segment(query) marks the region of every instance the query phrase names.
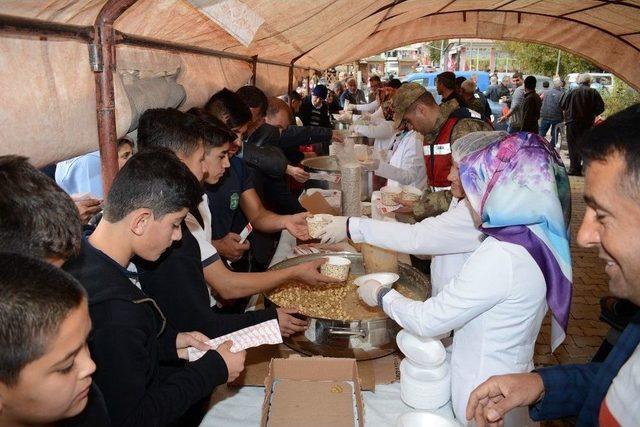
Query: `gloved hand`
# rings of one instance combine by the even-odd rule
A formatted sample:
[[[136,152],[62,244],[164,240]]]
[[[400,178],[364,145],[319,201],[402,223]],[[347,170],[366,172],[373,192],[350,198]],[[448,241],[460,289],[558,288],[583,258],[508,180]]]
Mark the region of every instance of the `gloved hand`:
[[[327,225],[321,232],[319,236],[321,240],[321,243],[329,243],[331,244],[343,241],[347,239],[347,223],[348,217],[340,216],[334,216],[332,222]]]
[[[358,104],[352,104],[347,100],[346,99],[344,106],[344,110],[347,111],[352,111],[356,109],[357,105]]]
[[[388,158],[389,150],[381,149],[374,149],[373,154],[373,158],[382,162],[388,163]]]
[[[384,288],[383,284],[375,280],[366,280],[358,289],[358,294],[360,298],[369,306],[374,307],[378,305],[378,292]]]

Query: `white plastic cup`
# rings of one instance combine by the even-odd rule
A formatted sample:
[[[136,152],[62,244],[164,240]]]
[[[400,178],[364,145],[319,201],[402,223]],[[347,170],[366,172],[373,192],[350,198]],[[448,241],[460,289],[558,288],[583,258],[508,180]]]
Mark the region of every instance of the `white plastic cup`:
[[[326,256],[327,262],[321,266],[320,270],[321,274],[326,276],[331,277],[339,281],[346,281],[349,276],[351,261],[347,258],[336,256]]]

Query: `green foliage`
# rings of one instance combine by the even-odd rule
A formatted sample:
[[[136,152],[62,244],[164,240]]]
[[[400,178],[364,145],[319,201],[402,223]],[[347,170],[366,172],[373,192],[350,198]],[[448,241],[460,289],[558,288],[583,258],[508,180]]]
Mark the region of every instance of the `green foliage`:
[[[548,76],[552,76],[556,74],[556,68],[558,53],[558,49],[538,44],[506,41],[507,42],[496,42],[501,50],[508,52],[514,61],[518,64],[518,68],[524,73],[537,74]],[[561,54],[559,75],[564,76],[570,73],[593,71],[599,71],[599,69],[586,60],[572,54],[562,51]]]
[[[446,48],[447,44],[448,46],[449,41],[445,39],[444,44],[439,40],[426,43],[427,52],[431,60],[432,64],[439,64],[440,62],[442,53],[440,49],[442,45]]]
[[[632,105],[640,102],[640,93],[629,86],[620,79],[616,77],[611,93],[603,93],[602,96],[605,103],[605,110],[604,115],[607,117]]]

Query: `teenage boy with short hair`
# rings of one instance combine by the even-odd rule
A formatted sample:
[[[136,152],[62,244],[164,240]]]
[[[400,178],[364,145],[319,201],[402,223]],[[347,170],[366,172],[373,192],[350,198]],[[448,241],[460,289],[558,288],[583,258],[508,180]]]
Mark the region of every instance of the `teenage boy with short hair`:
[[[82,231],[77,209],[70,197],[47,176],[31,165],[25,157],[10,155],[0,157],[0,229],[0,251],[21,254],[41,259],[58,266],[78,251]]]
[[[256,169],[248,167],[248,156],[251,151],[263,148],[250,144],[242,144],[242,139],[238,138],[229,148],[230,167],[221,180],[215,185],[204,184],[209,200],[209,205],[213,215],[212,222],[213,242],[221,256],[233,262],[233,268],[242,271],[264,271],[268,267],[274,248],[267,234],[286,229],[297,238],[304,240],[309,239],[306,229],[305,214],[287,215],[278,215],[266,209],[256,189],[254,175]],[[246,129],[252,115],[250,109],[237,94],[224,89],[212,95],[205,108],[206,112],[217,118],[238,135],[237,129]],[[251,243],[251,259],[244,253],[249,250],[249,243],[239,244],[239,234],[249,221],[255,229],[248,239]]]
[[[91,377],[96,367],[90,356],[86,343],[91,328],[86,295],[81,286],[72,277],[50,264],[18,254],[4,253],[0,255],[0,426],[47,425],[76,417],[85,410],[92,382]],[[85,425],[99,426],[108,425],[108,420],[104,417],[97,419],[85,419]]]
[[[225,266],[211,240],[211,224],[212,214],[209,208],[208,197],[206,193],[196,211],[192,211],[186,218],[186,223],[189,229],[198,242],[205,279],[208,285],[214,290],[216,295],[226,299],[243,298],[272,289],[289,280],[299,280],[312,285],[331,281],[331,279],[320,274],[318,268],[324,260],[312,261],[287,268],[259,273],[240,273],[231,271]],[[235,137],[221,121],[201,110],[190,110],[190,114],[196,115],[203,120],[206,174],[203,179],[207,184],[216,185],[230,164],[227,155],[229,145]],[[289,315],[297,311],[277,308],[278,318],[282,334],[286,336],[305,330],[308,323]]]
[[[212,392],[215,386],[234,379],[244,367],[244,352],[230,353],[230,343],[223,344],[214,351],[208,351],[201,360],[183,365],[179,358],[186,358],[186,347],[193,346],[205,350],[212,350],[203,342],[208,338],[200,333],[178,333],[153,299],[136,286],[137,275],[126,269],[133,256],[150,261],[156,261],[168,247],[181,238],[181,224],[189,209],[199,201],[200,185],[186,166],[167,149],[134,155],[117,175],[105,203],[103,218],[93,233],[84,237],[79,256],[63,266],[84,285],[89,295],[89,307],[93,324],[90,343],[92,353],[98,367],[94,377],[103,392],[114,425],[166,425],[176,420],[194,405]],[[168,363],[175,367],[168,375],[160,374],[160,363]]]

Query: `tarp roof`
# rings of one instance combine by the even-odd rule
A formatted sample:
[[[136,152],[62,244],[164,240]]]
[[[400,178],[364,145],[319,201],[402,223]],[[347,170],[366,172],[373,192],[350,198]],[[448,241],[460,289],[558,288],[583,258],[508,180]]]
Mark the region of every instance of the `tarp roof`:
[[[319,69],[354,60],[408,43],[447,38],[479,38],[526,41],[555,46],[584,57],[606,70],[611,71],[636,88],[640,88],[640,0],[311,0],[139,0],[116,21],[115,28],[124,33],[289,63],[294,59],[297,65]],[[55,120],[48,126],[36,126],[40,136],[26,139],[42,146],[42,132],[56,139],[74,142],[50,155],[26,152],[43,162],[96,148],[95,130],[91,130],[90,114],[80,114],[76,109],[91,111],[95,105],[86,47],[75,41],[45,43],[0,33],[0,90],[15,94],[13,110],[0,112],[1,128],[25,117],[26,112],[52,114]],[[147,75],[167,75],[179,69],[178,80],[188,92],[184,108],[203,103],[212,91],[224,86],[237,87],[245,83],[251,75],[250,63],[118,46],[118,68],[120,72],[133,71]],[[0,14],[78,25],[92,25],[106,0],[3,0],[0,4]],[[250,44],[246,47],[205,14],[211,7],[225,3],[232,6],[230,17],[241,23],[254,15],[263,21]],[[288,68],[271,65],[258,65],[258,84],[272,95],[286,92]],[[116,81],[119,134],[128,130],[126,98]],[[24,125],[10,132],[0,129],[0,139],[22,137],[34,128]],[[60,128],[79,118],[86,129],[74,129],[70,134]],[[18,98],[26,93],[37,105],[35,109],[23,104]],[[71,111],[52,111],[51,102],[59,106],[67,106]]]

